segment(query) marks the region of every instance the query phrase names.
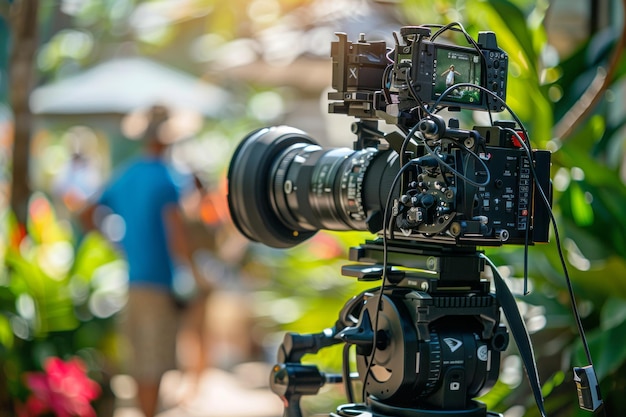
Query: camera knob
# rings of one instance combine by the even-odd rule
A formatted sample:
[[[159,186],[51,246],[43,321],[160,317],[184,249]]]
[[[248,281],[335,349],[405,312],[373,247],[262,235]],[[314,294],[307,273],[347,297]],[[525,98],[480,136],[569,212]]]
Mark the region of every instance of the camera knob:
[[[419,121],[418,129],[422,134],[425,138],[434,140],[442,137],[445,135],[446,129],[445,121],[438,116],[433,115]]]
[[[429,37],[431,32],[429,28],[421,26],[405,26],[400,28],[400,34],[402,37],[406,37],[412,35],[417,35],[427,37]]]
[[[421,203],[422,207],[426,208],[430,208],[431,207],[435,204],[435,199],[433,195],[429,194],[423,194],[421,198]]]

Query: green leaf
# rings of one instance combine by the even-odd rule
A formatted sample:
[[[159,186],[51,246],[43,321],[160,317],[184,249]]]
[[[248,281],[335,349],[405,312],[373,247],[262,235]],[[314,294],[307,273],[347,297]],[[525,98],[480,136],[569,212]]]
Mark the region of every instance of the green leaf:
[[[119,255],[105,238],[97,232],[92,232],[85,236],[76,252],[75,261],[71,273],[72,276],[77,276],[86,281],[90,281],[95,270],[101,266],[119,259]]]
[[[594,220],[594,216],[592,208],[584,192],[576,181],[570,184],[571,202],[571,208],[574,220],[578,226],[590,226]]]
[[[594,360],[594,367],[599,379],[602,379],[619,369],[624,361],[626,361],[626,321],[617,326],[607,330],[603,330],[599,329],[592,332],[588,335],[589,346]],[[584,365],[588,364],[581,345],[576,351],[574,366]]]
[[[523,63],[525,67],[525,72],[537,74],[537,56],[534,45],[533,36],[527,24],[527,18],[519,7],[507,0],[492,0],[488,2],[489,8],[485,8],[488,13],[494,13],[498,16],[501,23],[500,25],[491,24],[492,28],[499,36],[499,46],[507,51],[511,55],[513,59],[523,59]],[[515,36],[502,36],[505,27],[507,32]]]
[[[611,297],[606,301],[603,307],[601,315],[601,328],[604,330],[608,330],[616,327],[623,324],[626,320],[626,299]]]
[[[4,314],[0,314],[0,347],[3,347],[5,349],[12,349],[14,342],[14,337],[11,325],[9,320]],[[2,349],[0,349],[0,353],[2,353]]]

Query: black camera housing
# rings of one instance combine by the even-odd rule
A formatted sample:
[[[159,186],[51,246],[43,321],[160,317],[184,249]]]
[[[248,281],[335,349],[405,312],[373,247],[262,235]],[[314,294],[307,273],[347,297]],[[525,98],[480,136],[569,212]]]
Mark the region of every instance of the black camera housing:
[[[352,148],[324,149],[305,133],[283,125],[250,133],[235,151],[229,171],[229,203],[233,219],[240,231],[249,238],[276,247],[291,247],[309,238],[319,230],[367,230],[373,233],[390,232],[394,238],[446,245],[491,246],[548,242],[551,205],[550,152],[541,150],[531,151],[526,132],[519,122],[498,121],[492,126],[476,126],[468,130],[460,128],[459,120],[450,118],[447,122],[436,113],[443,108],[497,111],[505,110],[508,55],[498,47],[494,32],[481,32],[476,43],[466,34],[470,48],[434,42],[442,30],[432,35],[429,26],[401,28],[401,41],[396,38],[395,48],[389,49],[384,41],[369,42],[362,34],[357,42],[350,42],[346,34],[338,33],[338,41],[331,43],[333,93],[329,93],[329,112],[349,115],[361,119],[352,126],[357,139]],[[467,79],[450,87],[441,85],[442,67],[452,65],[465,73]],[[379,120],[396,126],[400,132],[385,135],[376,128]]]
[[[545,243],[549,241],[549,223],[548,208],[541,197],[541,192],[549,198],[551,192],[550,175],[550,152],[545,150],[534,150],[529,154],[520,147],[515,135],[520,134],[511,127],[509,122],[497,122],[493,127],[476,127],[472,130],[448,129],[441,140],[441,161],[424,152],[422,168],[400,198],[397,207],[397,227],[409,237],[432,242],[481,245],[485,246],[505,244]],[[477,157],[471,158],[467,156],[470,150]],[[471,148],[466,147],[470,141],[475,142]],[[444,162],[447,166],[442,167],[439,162]]]

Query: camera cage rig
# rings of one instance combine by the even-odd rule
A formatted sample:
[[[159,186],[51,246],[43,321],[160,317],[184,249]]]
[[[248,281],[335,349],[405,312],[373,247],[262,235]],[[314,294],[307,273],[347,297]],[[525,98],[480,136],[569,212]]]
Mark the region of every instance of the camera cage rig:
[[[548,242],[550,220],[557,230],[551,210],[550,152],[531,149],[526,130],[505,103],[508,56],[498,48],[494,32],[481,32],[476,43],[457,23],[439,28],[431,37],[432,26],[403,27],[394,49],[388,51],[385,42],[368,42],[363,35],[353,44],[341,33],[331,47],[333,70],[329,112],[359,118],[353,125],[355,157],[336,156],[321,164],[324,154],[311,157],[313,168],[301,162],[312,156],[296,146],[316,144],[298,131],[280,128],[252,133],[237,149],[229,170],[229,204],[235,225],[248,237],[276,247],[294,246],[328,224],[314,220],[314,205],[301,193],[296,198],[288,195],[298,188],[321,189],[322,177],[337,175],[343,207],[359,207],[345,216],[340,231],[364,220],[368,230],[381,236],[350,250],[350,260],[358,263],[342,267],[342,274],[363,281],[382,281],[382,285],[352,298],[342,309],[334,326],[319,333],[304,335],[287,332],[270,377],[270,388],[284,400],[286,417],[301,417],[300,400],[303,395],[316,395],[323,384],[343,382],[349,402],[339,407],[332,417],[407,417],[498,416],[473,398],[497,382],[500,354],[508,345],[508,330],[499,322],[502,310],[520,352],[540,414],[546,416],[530,339],[513,297],[493,263],[476,247]],[[385,206],[367,213],[358,195],[365,192],[364,174],[372,157],[388,147],[398,155],[400,168],[393,180]],[[445,120],[437,114],[442,108],[509,112],[515,121],[492,122],[492,126],[461,129],[456,119]],[[301,364],[302,356],[344,342],[344,375],[325,375],[314,365]],[[573,369],[581,408],[595,410],[603,404],[587,347],[589,366]],[[355,403],[349,366],[349,348],[356,345],[358,374],[363,386],[362,403]],[[444,30],[462,31],[471,47],[441,44],[434,41]],[[273,185],[258,182],[248,183],[247,167],[263,161],[258,175],[273,175]],[[377,127],[380,119],[402,131],[383,135]],[[253,215],[242,196],[259,200],[259,215]],[[490,284],[482,274],[487,263],[490,267],[496,292],[490,293]],[[467,82],[448,82],[455,76],[465,76]],[[267,199],[261,194],[271,187],[274,197]],[[322,199],[312,191],[309,196],[317,205]],[[456,71],[443,85],[439,78]],[[308,218],[293,212],[305,208]],[[341,175],[337,171],[339,164],[346,169]],[[578,324],[585,347],[584,333]]]
[[[380,148],[381,138],[401,157],[400,166],[409,163],[420,166],[420,173],[405,173],[401,198],[396,209],[402,211],[397,227],[411,239],[420,239],[415,234],[426,236],[426,242],[445,237],[457,244],[474,243],[483,245],[522,244],[548,241],[550,203],[545,204],[537,195],[539,191],[551,200],[550,169],[550,152],[543,150],[531,151],[526,131],[505,103],[507,82],[508,55],[497,46],[495,32],[480,32],[476,43],[457,23],[441,28],[431,37],[431,26],[413,26],[401,28],[402,43],[396,38],[395,50],[388,50],[384,41],[367,42],[363,33],[357,42],[349,42],[346,34],[338,33],[338,41],[332,43],[332,86],[336,91],[329,93],[329,113],[344,114],[360,119],[353,131],[358,136],[353,149]],[[453,110],[464,108],[491,112],[509,110],[516,122],[497,121],[488,127],[476,127],[470,130],[459,129],[459,120],[451,118],[447,122],[436,113],[443,107]],[[457,24],[472,48],[438,43],[434,40],[447,29],[456,29]],[[395,133],[384,135],[376,129],[378,119],[397,126],[405,135]],[[463,79],[442,84],[441,80],[451,68]],[[380,230],[380,221],[367,229],[373,232]],[[498,178],[491,184],[491,175]]]

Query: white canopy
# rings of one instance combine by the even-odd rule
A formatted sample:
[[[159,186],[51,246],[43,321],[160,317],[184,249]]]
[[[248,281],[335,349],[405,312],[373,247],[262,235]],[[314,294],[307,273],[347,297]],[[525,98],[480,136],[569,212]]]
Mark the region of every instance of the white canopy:
[[[228,99],[228,94],[220,88],[181,71],[167,67],[154,61],[143,58],[119,58],[104,62],[82,72],[53,83],[36,88],[31,95],[30,102],[31,111],[36,114],[69,114],[128,113],[139,108],[145,108],[157,103],[166,105],[173,108],[193,110],[209,117],[218,115]]]

